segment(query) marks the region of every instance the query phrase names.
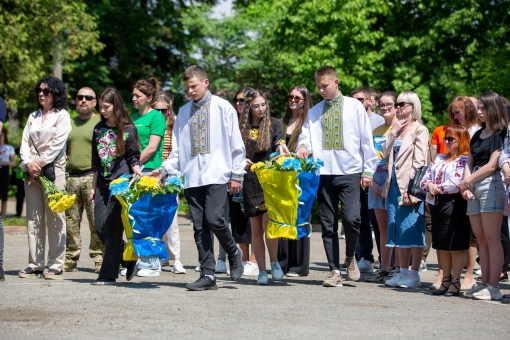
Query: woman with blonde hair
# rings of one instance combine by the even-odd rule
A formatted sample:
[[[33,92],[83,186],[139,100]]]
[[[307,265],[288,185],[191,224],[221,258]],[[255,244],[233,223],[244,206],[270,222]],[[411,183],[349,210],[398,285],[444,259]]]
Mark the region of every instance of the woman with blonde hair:
[[[386,203],[388,216],[388,247],[398,247],[399,260],[402,265],[400,272],[385,282],[386,286],[408,288],[417,288],[421,286],[420,278],[418,273],[422,259],[424,248],[426,247],[425,236],[424,202],[408,194],[409,181],[414,177],[418,169],[428,164],[427,159],[429,135],[427,128],[420,123],[421,115],[421,103],[417,94],[411,91],[405,91],[398,96],[396,105],[397,114],[393,122],[392,128],[381,150],[382,158],[389,158],[388,167],[388,177],[381,195],[387,199]],[[412,265],[410,271],[405,264],[409,263],[412,254]]]
[[[285,117],[281,120],[287,146],[290,151],[296,151],[299,135],[301,134],[302,126],[308,115],[308,111],[313,105],[310,93],[306,87],[300,86],[294,86],[287,97],[288,101]],[[278,260],[283,271],[288,277],[305,276],[309,274],[310,248],[310,237],[303,237],[295,241],[284,239],[279,239],[278,256]]]
[[[172,107],[174,96],[165,91],[160,91],[155,96],[151,103],[151,107],[162,114],[166,121],[166,127],[163,142],[162,161],[165,161],[169,156],[172,149],[172,131],[175,120],[175,114]],[[174,260],[174,263],[172,268],[172,272],[178,274],[185,274],[186,271],[180,260],[180,236],[178,223],[177,210],[176,212],[173,221],[167,232],[165,234],[163,240],[170,258]],[[179,196],[176,197],[179,203]]]

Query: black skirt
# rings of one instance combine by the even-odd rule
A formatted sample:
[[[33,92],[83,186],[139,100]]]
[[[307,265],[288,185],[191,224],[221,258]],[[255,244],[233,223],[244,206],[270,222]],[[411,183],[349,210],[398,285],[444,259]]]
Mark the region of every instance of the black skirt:
[[[239,202],[233,202],[233,195],[228,195],[229,204],[230,224],[231,222],[232,235],[236,243],[241,244],[251,244],[251,236],[252,236],[250,219],[246,217],[242,210]]]
[[[431,218],[432,222],[432,247],[437,250],[450,251],[460,251],[469,249],[470,235],[470,223],[469,218],[466,214],[467,210],[467,201],[463,199],[460,193],[452,194],[438,195],[438,205],[430,205]]]
[[[258,179],[257,175],[249,169],[244,176],[243,187],[243,197],[245,212],[245,217],[253,217],[261,215],[267,211],[264,204],[264,195],[263,190]]]

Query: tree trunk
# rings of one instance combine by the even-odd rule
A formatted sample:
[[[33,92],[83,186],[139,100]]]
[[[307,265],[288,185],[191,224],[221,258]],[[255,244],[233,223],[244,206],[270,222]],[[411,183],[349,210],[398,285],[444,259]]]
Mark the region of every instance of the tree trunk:
[[[57,41],[54,44],[53,61],[53,76],[63,81],[62,76],[62,62],[61,43]]]

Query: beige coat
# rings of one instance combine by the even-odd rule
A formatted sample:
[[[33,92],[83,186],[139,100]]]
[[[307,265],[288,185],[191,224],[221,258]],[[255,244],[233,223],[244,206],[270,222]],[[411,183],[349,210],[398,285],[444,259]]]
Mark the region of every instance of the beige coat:
[[[389,159],[387,180],[384,184],[381,195],[387,199],[389,191],[393,166],[395,166],[398,186],[402,195],[407,192],[409,182],[416,172],[418,168],[429,164],[428,155],[428,148],[429,134],[428,129],[417,121],[412,123],[410,130],[404,138],[396,162],[393,157],[393,145],[397,136],[391,133],[388,135],[386,140],[382,147],[381,154],[383,158]]]

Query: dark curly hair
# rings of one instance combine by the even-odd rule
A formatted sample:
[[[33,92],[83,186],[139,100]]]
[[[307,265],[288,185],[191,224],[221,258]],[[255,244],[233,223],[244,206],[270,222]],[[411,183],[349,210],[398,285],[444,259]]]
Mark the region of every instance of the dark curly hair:
[[[54,77],[49,76],[43,78],[37,82],[34,88],[34,93],[39,88],[42,83],[44,83],[48,86],[50,90],[53,95],[53,109],[61,110],[69,108],[68,107],[67,94],[64,83],[59,79]],[[38,102],[38,108],[42,110],[42,105]]]

